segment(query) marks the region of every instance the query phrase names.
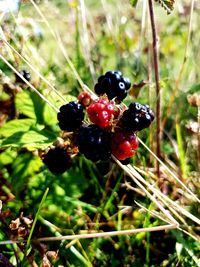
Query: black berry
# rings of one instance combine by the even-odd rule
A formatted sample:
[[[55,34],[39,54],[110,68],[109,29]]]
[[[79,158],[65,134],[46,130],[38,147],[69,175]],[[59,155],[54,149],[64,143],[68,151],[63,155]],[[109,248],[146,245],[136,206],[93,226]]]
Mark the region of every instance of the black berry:
[[[71,159],[64,148],[57,147],[53,149],[50,149],[43,159],[43,161],[50,171],[55,174],[61,174],[71,167]]]
[[[136,131],[140,131],[145,128],[149,127],[151,123],[154,119],[154,114],[152,110],[150,109],[148,105],[142,105],[139,103],[131,103],[128,109],[124,111],[124,112],[120,121],[120,122],[122,125],[124,127],[129,130]]]
[[[106,160],[110,158],[111,154],[111,138],[110,133],[103,130],[98,126],[93,124],[86,126],[82,126],[79,130],[75,139],[77,139],[75,141],[78,146],[80,153],[84,154],[84,156],[92,161],[96,162],[100,160]]]
[[[131,163],[131,158],[128,158],[124,160],[120,160],[120,161],[123,165],[127,165]]]
[[[25,70],[21,70],[20,73],[23,77],[24,78],[28,81],[32,80],[31,79],[31,77],[29,71]],[[22,77],[19,77],[16,73],[15,78],[16,83],[21,83],[25,84],[25,82],[20,78]]]
[[[124,77],[120,71],[109,71],[104,74],[98,78],[98,81],[94,88],[97,95],[101,95],[106,94],[110,100],[114,98],[116,98],[117,101],[120,102],[127,96],[127,92],[130,88],[131,84],[129,79]]]
[[[60,111],[57,115],[57,118],[59,122],[59,127],[62,129],[60,130],[69,131],[73,131],[78,129],[82,124],[84,117],[83,107],[80,103],[74,102],[69,102],[68,104],[61,106]]]

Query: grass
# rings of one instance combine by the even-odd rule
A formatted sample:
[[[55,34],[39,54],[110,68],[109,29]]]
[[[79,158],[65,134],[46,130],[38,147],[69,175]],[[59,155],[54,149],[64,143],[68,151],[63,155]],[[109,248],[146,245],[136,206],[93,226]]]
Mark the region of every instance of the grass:
[[[114,156],[112,161],[94,164],[80,156],[74,159],[73,168],[62,175],[55,176],[48,171],[39,158],[49,145],[54,142],[57,136],[62,137],[56,124],[56,115],[61,105],[75,98],[82,89],[92,92],[97,77],[109,69],[120,69],[136,84],[143,80],[148,82],[127,98],[125,104],[135,101],[150,104],[155,111],[157,96],[155,92],[154,69],[152,62],[151,30],[146,3],[139,3],[133,9],[128,2],[120,3],[101,1],[95,3],[91,1],[55,1],[36,3],[32,0],[22,4],[18,14],[0,15],[2,25],[0,29],[2,48],[0,55],[1,78],[0,87],[1,114],[0,119],[0,178],[2,182],[0,188],[0,199],[3,207],[0,216],[0,244],[1,248],[0,263],[5,265],[6,260],[13,266],[39,266],[46,264],[52,266],[200,266],[199,241],[199,212],[198,135],[188,131],[186,125],[189,120],[197,121],[197,109],[187,103],[187,95],[199,92],[189,88],[198,88],[199,73],[198,66],[198,42],[199,32],[196,28],[199,21],[197,4],[184,2],[175,5],[174,11],[168,16],[160,6],[154,3],[155,20],[159,42],[159,52],[161,99],[161,155],[156,154],[156,129],[155,125],[139,134],[140,147],[129,165],[123,166]],[[18,218],[28,234],[19,237],[19,231],[10,228],[11,221]],[[18,71],[23,68],[30,69],[32,78],[30,82],[25,81]],[[33,24],[29,24],[29,17],[34,18],[31,23],[37,23],[42,31],[42,37],[35,34]],[[21,77],[27,86],[16,87],[14,73]],[[23,220],[23,216],[34,219],[30,229]],[[159,178],[156,171],[156,163],[160,166]],[[189,148],[192,153],[186,153]]]

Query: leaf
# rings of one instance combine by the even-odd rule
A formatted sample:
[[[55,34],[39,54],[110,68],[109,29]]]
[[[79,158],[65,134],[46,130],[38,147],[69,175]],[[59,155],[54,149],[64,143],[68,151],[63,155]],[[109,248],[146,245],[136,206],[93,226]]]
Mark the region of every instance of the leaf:
[[[0,154],[0,166],[5,165],[11,164],[13,162],[17,155],[17,152],[10,149],[8,149],[6,150],[1,153]]]
[[[41,149],[45,149],[48,146],[56,139],[56,135],[53,133],[47,130],[44,130],[40,131],[36,129],[36,130],[23,131],[19,131],[14,133],[3,140],[1,143],[2,148],[5,148],[11,146],[11,147],[22,148],[26,148],[29,150]]]
[[[174,7],[175,0],[154,0],[157,2],[167,11],[167,14],[170,14],[172,11]]]
[[[40,158],[36,156],[32,156],[34,155],[30,152],[22,154],[20,154],[18,155],[12,165],[13,172],[12,173],[12,178],[13,182],[15,181],[16,177],[17,177],[21,178],[15,183],[20,183],[21,185],[21,181],[19,180],[22,180],[27,177],[32,176],[37,172],[41,169],[40,168],[43,164]]]
[[[129,0],[130,3],[134,8],[137,4],[138,0]]]
[[[1,128],[0,129],[0,138],[4,137],[8,137],[16,133],[17,132],[21,131],[22,132],[27,132],[31,127],[35,125],[35,121],[32,119],[17,119],[8,122]]]
[[[53,126],[51,125],[56,125],[58,123],[57,120],[57,115],[56,113],[50,106],[46,105],[44,107],[43,118],[45,126],[46,125]],[[52,100],[51,102],[53,102]]]
[[[35,111],[34,104],[30,96],[30,93],[27,91],[23,91],[19,93],[18,93],[15,98],[15,102],[16,108],[20,114],[22,114],[28,117],[36,120],[36,116]]]
[[[141,90],[144,86],[148,84],[148,82],[143,80],[138,83],[134,83],[130,89],[129,91],[129,95],[133,96],[133,97],[137,98]]]

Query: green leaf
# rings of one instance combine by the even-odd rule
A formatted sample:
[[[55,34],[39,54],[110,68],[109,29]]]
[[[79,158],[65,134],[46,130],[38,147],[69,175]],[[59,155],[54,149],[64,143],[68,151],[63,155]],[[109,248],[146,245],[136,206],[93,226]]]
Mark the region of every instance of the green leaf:
[[[35,125],[35,121],[32,119],[17,119],[8,122],[1,128],[0,129],[0,138],[4,137],[8,137],[20,131],[21,132],[27,132],[31,127]]]
[[[137,4],[138,0],[129,0],[130,3],[134,8]]]
[[[23,148],[21,147],[26,148],[29,150],[41,149],[45,149],[48,146],[56,139],[56,135],[53,133],[47,130],[44,130],[40,131],[36,129],[37,130],[29,130],[28,132],[20,131],[16,132],[4,139],[1,143],[2,148],[10,147]]]
[[[51,125],[56,125],[58,123],[57,120],[57,115],[55,111],[56,110],[53,110],[50,106],[46,105],[44,107],[43,118],[45,126],[46,125],[53,126]],[[53,102],[52,100],[51,102]]]
[[[0,166],[11,164],[13,162],[17,155],[17,152],[10,149],[5,150],[4,152],[0,153]]]
[[[28,117],[36,120],[36,116],[35,111],[34,104],[31,98],[30,94],[31,93],[27,91],[23,91],[19,93],[18,93],[15,98],[15,102],[16,108],[20,114],[22,114]]]
[[[18,180],[22,180],[27,177],[32,176],[37,172],[41,169],[40,168],[43,164],[40,158],[36,156],[32,156],[34,155],[30,152],[22,154],[20,154],[18,155],[12,165],[13,172],[12,173],[12,178],[13,182],[15,181],[16,177],[17,177],[21,178]],[[18,181],[15,183],[19,182],[20,184],[20,181]]]
[[[188,92],[186,92],[192,94],[200,92],[200,84],[196,84],[192,85],[192,86]]]

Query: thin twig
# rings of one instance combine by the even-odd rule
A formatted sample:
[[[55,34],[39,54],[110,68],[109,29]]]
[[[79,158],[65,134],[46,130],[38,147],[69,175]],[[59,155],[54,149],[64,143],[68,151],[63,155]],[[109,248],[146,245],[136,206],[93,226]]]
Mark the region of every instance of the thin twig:
[[[155,23],[155,17],[154,13],[153,2],[152,0],[148,0],[149,2],[149,10],[151,25],[152,34],[153,46],[153,51],[154,71],[155,76],[156,92],[157,99],[156,104],[156,117],[157,121],[156,138],[157,147],[156,148],[156,154],[158,158],[161,158],[161,152],[160,148],[161,144],[161,104],[160,85],[159,66],[158,47],[158,40]],[[157,161],[156,165],[158,178],[160,177],[160,163]]]
[[[158,226],[146,228],[142,228],[125,230],[115,231],[105,232],[101,232],[84,234],[70,235],[54,237],[44,237],[37,239],[31,241],[34,241],[46,242],[53,241],[71,240],[78,239],[83,239],[98,238],[115,236],[126,235],[134,234],[142,232],[147,232],[164,231],[177,228],[177,224],[168,224],[166,225]],[[27,242],[26,240],[18,241],[6,240],[8,241],[0,241],[0,245],[3,245],[17,243]]]

